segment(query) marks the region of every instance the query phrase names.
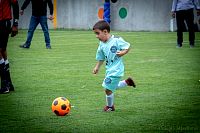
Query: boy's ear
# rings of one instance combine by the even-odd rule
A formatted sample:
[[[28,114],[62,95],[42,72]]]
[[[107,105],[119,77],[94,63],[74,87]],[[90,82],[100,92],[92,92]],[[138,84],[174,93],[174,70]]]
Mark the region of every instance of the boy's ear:
[[[104,28],[103,33],[107,34],[109,32],[105,29]]]

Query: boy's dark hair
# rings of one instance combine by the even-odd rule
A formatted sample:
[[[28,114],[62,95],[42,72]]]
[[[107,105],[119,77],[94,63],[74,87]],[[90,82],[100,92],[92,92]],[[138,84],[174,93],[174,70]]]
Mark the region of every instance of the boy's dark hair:
[[[99,21],[93,26],[93,30],[98,29],[102,31],[106,29],[108,32],[109,34],[110,30],[110,26],[105,20],[101,20]]]

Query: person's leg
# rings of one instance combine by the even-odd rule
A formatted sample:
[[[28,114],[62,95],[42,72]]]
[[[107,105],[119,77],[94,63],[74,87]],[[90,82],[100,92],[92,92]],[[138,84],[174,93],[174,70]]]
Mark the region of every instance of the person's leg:
[[[40,19],[40,23],[44,34],[46,46],[46,48],[51,48],[50,41],[49,33],[48,28],[47,20],[47,16],[41,16]]]
[[[105,89],[106,97],[106,106],[104,107],[104,111],[115,111],[114,104],[114,94],[111,90],[107,89]]]
[[[5,68],[4,70],[5,64],[5,62],[3,58],[1,58],[0,61],[0,69],[1,83],[0,94],[8,93],[9,92],[9,88],[7,86],[6,77]],[[0,53],[2,49],[3,48],[0,48]]]
[[[32,16],[31,15],[30,24],[29,22],[29,27],[27,35],[27,39],[25,43],[26,44],[20,45],[20,47],[25,48],[29,48],[30,47],[34,32],[36,28],[39,23],[39,21],[38,17]]]
[[[5,69],[7,84],[8,82],[9,91],[14,91],[14,87],[11,79],[10,72],[9,67],[10,69],[10,67],[8,59],[5,59]],[[7,57],[7,54],[6,55]]]
[[[115,110],[114,105],[114,92],[116,89],[118,85],[121,78],[122,77],[106,77],[103,82],[102,85],[104,89],[105,87],[106,99],[106,105],[103,110],[106,111],[113,111]]]
[[[176,12],[176,16],[177,30],[177,47],[182,47],[183,39],[183,30],[185,26],[184,19],[184,12],[182,11],[178,11]]]
[[[189,9],[191,10],[187,10],[185,15],[185,19],[187,24],[189,33],[189,37],[190,47],[194,47],[195,34],[194,27],[194,16],[193,9]]]
[[[117,89],[123,88],[127,86],[131,86],[135,88],[136,86],[135,82],[134,81],[130,76],[129,78],[128,78],[125,80],[120,81],[118,84]]]
[[[7,59],[7,54],[6,49],[9,35],[10,31],[11,24],[10,21],[4,21],[4,22],[0,24],[0,69],[1,83],[1,87],[0,91],[1,95],[3,93],[8,93],[9,91],[9,86],[7,86],[7,75],[5,69],[5,59]]]
[[[1,83],[3,82],[3,88],[6,84],[6,86],[9,90],[10,91],[14,91],[14,86],[13,86],[10,74],[9,67],[9,62],[7,56],[7,50],[3,49],[3,51],[1,48],[0,52],[1,51],[3,58],[2,57],[0,63],[1,67],[0,67],[2,72],[1,73],[0,75],[3,75],[3,79]]]
[[[134,81],[130,77],[125,80],[120,81],[121,78],[119,77],[106,77],[104,80],[103,84],[102,85],[105,89],[106,87],[105,91],[106,95],[106,106],[104,107],[104,111],[115,111],[114,102],[114,94],[113,92],[117,89],[122,88],[126,86],[131,86],[136,87],[136,85]]]

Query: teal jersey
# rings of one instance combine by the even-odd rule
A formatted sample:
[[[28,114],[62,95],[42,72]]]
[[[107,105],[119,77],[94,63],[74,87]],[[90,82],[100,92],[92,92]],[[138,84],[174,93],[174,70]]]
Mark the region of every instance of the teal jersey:
[[[104,42],[100,41],[99,46],[97,50],[96,56],[96,60],[100,61],[105,61],[106,73],[106,77],[111,76],[115,77],[119,77],[124,76],[124,66],[123,62],[122,57],[118,57],[116,54],[117,51],[122,51],[120,50],[128,49],[130,46],[130,44],[122,39],[121,37],[117,37],[113,35],[112,35],[110,39],[106,42]]]

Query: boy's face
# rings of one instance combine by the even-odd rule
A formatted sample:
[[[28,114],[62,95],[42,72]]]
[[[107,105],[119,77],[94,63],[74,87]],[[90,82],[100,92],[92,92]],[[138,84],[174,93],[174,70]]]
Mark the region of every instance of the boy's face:
[[[94,29],[96,30],[93,30],[96,35],[96,39],[97,37],[100,41],[105,42],[108,40],[108,37],[107,37],[109,33],[108,34],[107,30],[103,30],[103,31],[98,29]]]

